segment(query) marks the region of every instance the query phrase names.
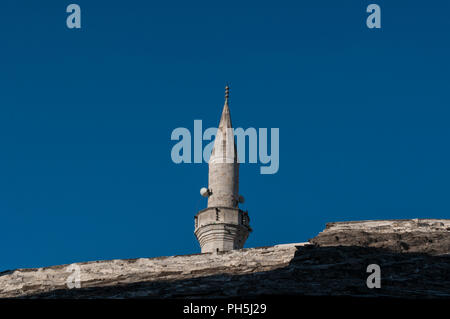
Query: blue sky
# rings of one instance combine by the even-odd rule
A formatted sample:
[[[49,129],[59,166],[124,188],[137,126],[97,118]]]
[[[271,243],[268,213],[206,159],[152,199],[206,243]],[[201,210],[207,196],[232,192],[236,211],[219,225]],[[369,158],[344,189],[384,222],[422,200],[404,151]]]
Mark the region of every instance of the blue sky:
[[[449,3],[445,1],[216,1],[44,1],[2,0],[0,6],[0,213],[0,270],[104,259],[145,257],[197,253],[200,249],[193,233],[195,213],[206,206],[206,200],[199,195],[199,189],[207,184],[207,164],[174,164],[171,160],[171,131],[179,126],[193,129],[194,119],[202,119],[204,127],[217,126],[223,105],[224,85],[231,83],[231,111],[234,127],[280,128],[280,169],[276,175],[260,175],[258,164],[242,164],[240,192],[245,196],[253,230],[245,247],[254,247],[309,240],[324,228],[326,222],[350,220],[412,218],[450,218],[450,155],[449,148],[450,84]],[[381,5],[382,29],[372,31],[365,26],[366,8],[371,2]],[[82,30],[68,30],[65,9],[70,2],[80,4],[82,12]]]

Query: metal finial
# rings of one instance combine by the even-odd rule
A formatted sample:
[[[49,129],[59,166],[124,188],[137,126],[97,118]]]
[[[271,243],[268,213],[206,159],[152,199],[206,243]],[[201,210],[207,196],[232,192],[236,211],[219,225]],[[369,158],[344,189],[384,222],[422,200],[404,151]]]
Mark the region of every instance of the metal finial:
[[[228,100],[229,96],[229,87],[230,86],[226,85],[225,90],[225,99]]]

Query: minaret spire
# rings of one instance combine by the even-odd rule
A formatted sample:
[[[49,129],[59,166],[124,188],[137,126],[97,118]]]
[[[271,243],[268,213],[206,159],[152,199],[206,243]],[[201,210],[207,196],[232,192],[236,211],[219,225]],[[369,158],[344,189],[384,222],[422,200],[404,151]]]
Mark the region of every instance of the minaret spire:
[[[229,88],[228,84],[225,88],[225,101],[216,136],[214,143],[214,145],[209,162],[211,164],[216,162],[219,163],[235,163],[236,169],[238,171],[238,160],[236,147],[235,143],[230,111],[228,103],[229,95]],[[238,181],[236,177],[236,187],[238,187]]]
[[[226,85],[225,90],[225,101],[223,110],[219,125],[219,129],[222,128],[232,128],[231,119],[231,117],[228,103],[229,97],[229,87],[230,86]]]

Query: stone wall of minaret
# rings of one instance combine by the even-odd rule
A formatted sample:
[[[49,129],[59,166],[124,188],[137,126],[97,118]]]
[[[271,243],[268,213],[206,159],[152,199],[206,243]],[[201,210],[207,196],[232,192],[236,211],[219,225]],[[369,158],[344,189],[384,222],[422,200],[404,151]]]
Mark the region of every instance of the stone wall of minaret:
[[[239,195],[239,165],[228,103],[228,86],[226,89],[225,102],[209,163],[209,169],[208,188],[202,190],[202,195],[208,197],[208,204],[207,208],[199,212],[195,217],[195,234],[200,244],[202,253],[207,252],[216,252],[242,248],[251,230],[249,223],[248,213],[238,209],[239,202],[243,202],[243,197]]]

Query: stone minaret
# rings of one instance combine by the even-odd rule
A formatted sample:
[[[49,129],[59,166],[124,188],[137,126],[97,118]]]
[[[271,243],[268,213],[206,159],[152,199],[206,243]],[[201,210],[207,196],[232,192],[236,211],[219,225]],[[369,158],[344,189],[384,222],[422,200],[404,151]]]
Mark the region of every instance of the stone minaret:
[[[243,203],[244,199],[239,193],[239,166],[234,136],[228,103],[229,91],[229,87],[226,85],[225,98],[225,102],[209,163],[209,183],[208,188],[202,188],[200,192],[202,196],[208,197],[208,207],[198,212],[195,218],[195,234],[200,244],[202,253],[224,251],[243,248],[245,242],[251,230],[249,223],[248,213],[243,211],[238,207],[239,203]]]

